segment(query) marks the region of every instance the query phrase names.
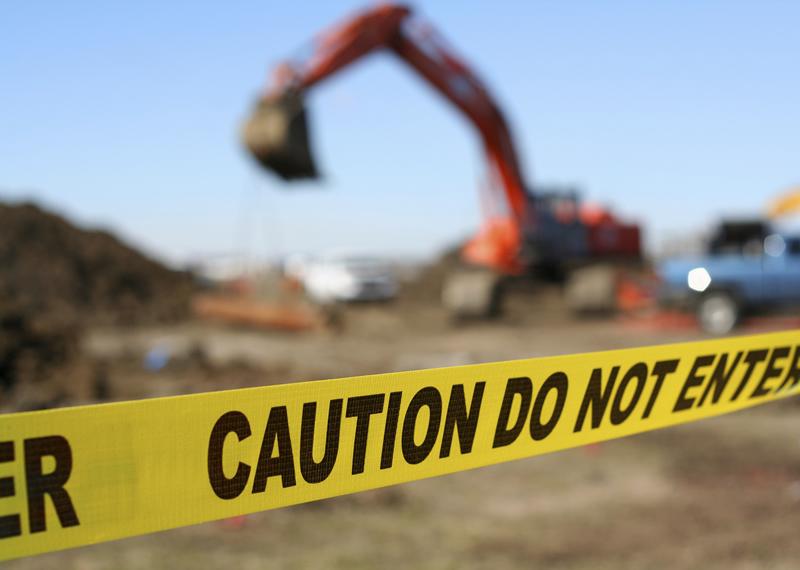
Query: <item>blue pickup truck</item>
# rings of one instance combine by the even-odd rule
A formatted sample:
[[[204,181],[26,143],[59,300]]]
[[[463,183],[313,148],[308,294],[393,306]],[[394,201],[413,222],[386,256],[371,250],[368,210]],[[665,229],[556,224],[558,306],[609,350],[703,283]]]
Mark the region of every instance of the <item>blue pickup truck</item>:
[[[674,259],[662,263],[656,270],[660,279],[659,301],[662,306],[674,307],[695,312],[699,324],[705,331],[715,334],[725,334],[733,329],[745,313],[768,310],[785,310],[791,307],[800,307],[800,237],[764,232],[767,234],[740,247],[713,250],[706,255]]]

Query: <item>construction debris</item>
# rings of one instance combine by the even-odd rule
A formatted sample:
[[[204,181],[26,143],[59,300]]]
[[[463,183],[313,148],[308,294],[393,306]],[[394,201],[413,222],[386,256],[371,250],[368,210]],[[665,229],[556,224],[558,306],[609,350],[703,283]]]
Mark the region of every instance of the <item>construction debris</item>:
[[[308,306],[298,305],[290,306],[262,301],[253,298],[243,297],[234,297],[215,295],[198,295],[192,302],[193,311],[196,316],[201,318],[215,320],[226,323],[264,329],[270,329],[290,331],[298,331],[323,328],[325,324],[321,311],[315,311]]]

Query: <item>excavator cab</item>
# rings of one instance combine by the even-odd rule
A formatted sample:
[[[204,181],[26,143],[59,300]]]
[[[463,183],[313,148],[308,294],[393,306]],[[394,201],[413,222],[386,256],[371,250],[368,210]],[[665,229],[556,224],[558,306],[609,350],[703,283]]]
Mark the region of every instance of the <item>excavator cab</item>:
[[[243,141],[254,158],[264,167],[270,170],[285,180],[318,178],[318,172],[311,153],[305,105],[301,94],[294,92],[288,92],[279,97],[261,99],[244,125],[242,132]]]

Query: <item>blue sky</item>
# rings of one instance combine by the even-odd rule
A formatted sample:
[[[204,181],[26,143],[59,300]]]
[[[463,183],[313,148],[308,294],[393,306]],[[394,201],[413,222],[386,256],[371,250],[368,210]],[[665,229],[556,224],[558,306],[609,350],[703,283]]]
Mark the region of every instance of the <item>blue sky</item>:
[[[363,2],[54,2],[9,2],[0,9],[0,199],[36,198],[85,224],[109,227],[151,253],[175,263],[235,251],[259,258],[338,246],[424,256],[470,233],[480,223],[478,188],[484,177],[481,149],[469,125],[389,54],[376,54],[320,86],[310,99],[318,160],[326,176],[322,183],[288,187],[257,171],[239,146],[237,129],[274,64],[303,46],[316,33],[362,6]],[[417,2],[417,14],[434,24],[488,83],[511,120],[529,178],[539,184],[578,184],[587,199],[604,203],[645,225],[649,243],[706,228],[718,215],[758,213],[773,196],[800,182],[800,84],[796,33],[800,3],[790,1],[598,2],[568,0],[559,2]]]

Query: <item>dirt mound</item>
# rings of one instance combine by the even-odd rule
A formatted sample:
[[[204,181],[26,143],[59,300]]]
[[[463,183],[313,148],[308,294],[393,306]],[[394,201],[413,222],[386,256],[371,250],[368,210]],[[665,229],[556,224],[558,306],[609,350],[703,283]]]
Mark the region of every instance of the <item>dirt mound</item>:
[[[188,314],[192,283],[189,275],[171,270],[127,246],[107,232],[77,228],[62,218],[30,204],[14,205],[0,204],[0,310],[10,305],[17,311],[38,314],[44,313],[57,314],[83,322],[125,323],[156,322],[180,319]]]
[[[5,411],[51,407],[66,402],[86,399],[86,382],[90,379],[92,364],[81,352],[82,327],[77,321],[43,313],[38,314],[5,308],[0,314],[0,410]]]
[[[74,372],[87,367],[86,359],[81,352],[81,336],[87,324],[133,324],[175,321],[188,316],[192,283],[191,275],[169,269],[127,246],[107,232],[79,229],[60,217],[31,204],[12,205],[0,204],[0,394],[10,395],[10,402],[32,401],[40,405],[50,405],[64,398],[76,397],[77,391]]]

